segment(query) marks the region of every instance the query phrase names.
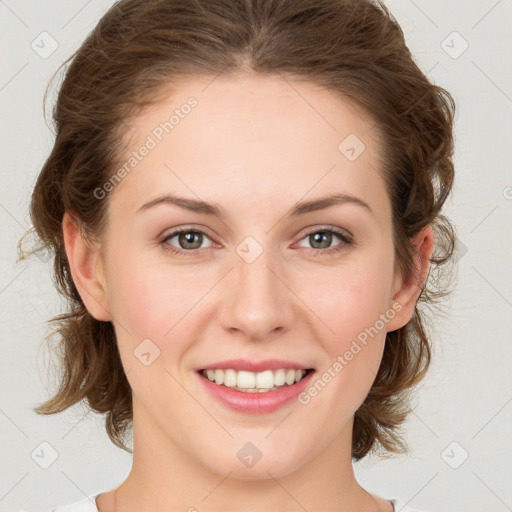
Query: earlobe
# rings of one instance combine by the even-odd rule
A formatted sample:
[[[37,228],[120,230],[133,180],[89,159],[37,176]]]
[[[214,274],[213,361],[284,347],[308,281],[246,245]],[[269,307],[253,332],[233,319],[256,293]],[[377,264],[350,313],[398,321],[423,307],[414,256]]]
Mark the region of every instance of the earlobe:
[[[430,267],[430,261],[434,247],[434,233],[431,225],[428,225],[419,232],[413,239],[413,243],[417,249],[416,272],[405,282],[398,278],[394,281],[399,283],[398,288],[393,297],[393,302],[400,304],[400,312],[387,324],[387,331],[390,332],[400,328],[407,324],[412,317],[416,305],[426,281]]]
[[[72,277],[76,287],[88,312],[96,319],[102,321],[109,321],[113,318],[107,308],[106,284],[104,274],[103,263],[101,259],[98,246],[90,241],[83,235],[80,223],[66,210],[62,223],[63,234],[66,253]]]

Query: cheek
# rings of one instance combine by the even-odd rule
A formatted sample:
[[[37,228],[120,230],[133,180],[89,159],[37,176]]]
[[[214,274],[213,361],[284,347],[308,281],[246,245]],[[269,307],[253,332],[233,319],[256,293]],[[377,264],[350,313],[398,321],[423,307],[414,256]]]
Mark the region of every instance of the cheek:
[[[135,252],[112,267],[109,276],[109,305],[114,318],[115,331],[121,359],[126,375],[135,394],[148,403],[164,389],[174,385],[174,380],[169,377],[169,372],[174,373],[181,370],[185,358],[205,327],[206,317],[211,318],[211,308],[207,307],[205,298],[214,287],[220,276],[211,269],[193,269],[192,266],[174,265],[161,260],[156,263]],[[172,390],[180,394],[180,387],[176,385]]]
[[[380,256],[361,258],[358,264],[344,266],[315,277],[315,292],[300,294],[324,325],[322,336],[318,336],[328,357],[326,359],[320,374],[317,389],[330,388],[331,392],[321,393],[328,406],[354,411],[362,403],[372,385],[381,361],[386,338],[387,324],[394,316],[389,299],[393,275],[393,260],[391,251],[380,251]]]
[[[172,267],[161,261],[156,263],[140,254],[132,253],[131,256],[120,258],[109,268],[109,295],[108,299],[111,312],[121,325],[125,326],[133,338],[140,336],[147,337],[151,335],[161,339],[185,314],[198,300],[200,291],[194,271],[182,266]]]
[[[391,307],[389,296],[392,285],[392,259],[383,261],[382,258],[379,262],[370,260],[365,263],[361,262],[357,265],[347,265],[334,270],[332,268],[316,275],[314,279],[315,287],[304,288],[301,297],[307,297],[304,301],[323,322],[328,329],[329,334],[323,337],[331,347],[329,351],[342,349],[346,343],[355,338],[361,333],[374,326],[385,334],[386,330],[379,318]]]
[[[191,278],[183,272],[183,267],[171,272],[168,266],[160,264],[142,264],[143,259],[133,256],[111,271],[110,282],[111,294],[110,303],[120,355],[124,370],[133,392],[144,404],[154,403],[158,396],[167,396],[163,389],[180,397],[180,388],[164,369],[174,373],[173,367],[178,366],[188,347],[189,338],[182,333],[193,316],[193,309],[202,294],[196,287],[190,286]]]

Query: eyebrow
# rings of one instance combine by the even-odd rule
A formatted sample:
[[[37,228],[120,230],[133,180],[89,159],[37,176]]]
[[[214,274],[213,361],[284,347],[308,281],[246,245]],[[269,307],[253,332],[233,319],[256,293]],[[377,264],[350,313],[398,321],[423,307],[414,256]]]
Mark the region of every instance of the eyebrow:
[[[288,217],[294,217],[324,209],[337,205],[350,204],[354,204],[364,208],[372,214],[374,213],[370,206],[364,201],[350,194],[336,193],[327,196],[308,201],[299,202],[294,205],[286,215]],[[192,212],[214,216],[221,218],[225,218],[225,214],[222,209],[216,204],[190,198],[179,197],[171,194],[165,194],[154,199],[144,204],[136,210],[137,212],[147,210],[161,204],[171,204]]]

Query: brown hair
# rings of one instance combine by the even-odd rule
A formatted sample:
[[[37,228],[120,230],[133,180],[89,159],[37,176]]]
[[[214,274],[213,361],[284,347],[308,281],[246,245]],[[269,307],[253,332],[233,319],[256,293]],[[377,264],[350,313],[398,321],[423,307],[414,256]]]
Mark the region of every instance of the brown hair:
[[[86,309],[72,279],[63,243],[62,221],[65,211],[71,211],[87,235],[100,236],[104,228],[107,200],[96,200],[93,192],[111,177],[122,157],[130,120],[169,94],[169,85],[187,76],[214,76],[250,70],[262,74],[275,74],[318,84],[361,105],[375,121],[382,134],[383,172],[391,201],[396,268],[405,278],[415,271],[415,249],[410,239],[428,224],[434,228],[436,243],[428,278],[417,303],[432,304],[449,292],[439,279],[454,251],[455,231],[441,209],[452,187],[454,175],[452,126],[456,103],[446,90],[430,82],[414,62],[398,23],[380,1],[359,0],[122,0],[111,7],[72,58],[59,92],[53,115],[56,128],[55,144],[40,173],[32,195],[30,215],[41,245],[29,254],[46,247],[54,253],[55,284],[69,303],[69,312],[52,318],[59,338],[61,365],[60,387],[56,395],[34,410],[41,414],[55,414],[86,399],[92,410],[106,414],[106,432],[116,445],[131,452],[123,440],[132,422],[131,390],[123,370],[112,323],[95,320]],[[387,334],[382,362],[372,388],[354,418],[352,456],[357,461],[379,445],[389,452],[402,453],[408,447],[397,430],[410,412],[410,391],[424,376],[431,361],[431,347],[425,323],[425,311],[417,306],[408,325]]]

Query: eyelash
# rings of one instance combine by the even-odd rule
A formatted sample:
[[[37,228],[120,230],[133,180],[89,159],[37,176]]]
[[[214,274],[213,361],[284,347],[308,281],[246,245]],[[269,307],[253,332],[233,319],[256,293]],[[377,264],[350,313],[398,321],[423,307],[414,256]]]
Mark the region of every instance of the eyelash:
[[[324,249],[319,249],[309,248],[309,250],[317,254],[322,253],[322,256],[327,256],[339,252],[347,247],[355,244],[354,240],[347,233],[336,228],[319,228],[308,232],[301,239],[301,241],[313,234],[320,233],[336,235],[342,242],[336,246]],[[168,252],[175,255],[193,256],[201,249],[194,249],[188,250],[176,248],[165,242],[183,233],[187,233],[202,234],[209,238],[210,238],[204,231],[185,227],[186,228],[180,228],[167,235],[160,243],[164,251]]]

